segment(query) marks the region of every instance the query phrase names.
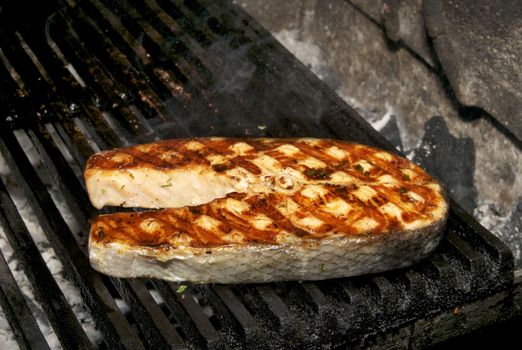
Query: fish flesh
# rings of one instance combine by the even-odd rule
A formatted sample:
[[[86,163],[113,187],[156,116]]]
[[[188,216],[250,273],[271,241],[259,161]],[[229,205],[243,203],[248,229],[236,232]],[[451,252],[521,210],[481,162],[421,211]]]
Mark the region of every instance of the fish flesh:
[[[441,240],[448,212],[448,204],[443,186],[419,167],[406,159],[373,147],[336,140],[312,139],[251,139],[202,138],[163,141],[102,152],[94,155],[88,160],[85,175],[89,196],[95,208],[111,205],[162,209],[137,212],[124,212],[97,216],[92,223],[89,242],[89,255],[92,266],[99,271],[116,277],[150,277],[179,282],[186,281],[197,283],[251,283],[290,280],[315,280],[367,274],[408,266],[428,256]]]

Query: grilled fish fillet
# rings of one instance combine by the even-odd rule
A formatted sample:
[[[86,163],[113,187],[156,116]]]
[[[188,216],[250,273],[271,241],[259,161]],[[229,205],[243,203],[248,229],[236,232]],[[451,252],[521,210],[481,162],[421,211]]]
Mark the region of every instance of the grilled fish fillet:
[[[419,167],[401,157],[367,146],[332,140],[302,139],[239,139],[207,138],[167,141],[102,152],[88,159],[85,175],[90,198],[95,206],[114,205],[165,209],[100,215],[92,223],[89,244],[91,265],[100,272],[119,277],[151,277],[180,282],[215,283],[265,282],[283,280],[315,280],[373,273],[410,265],[429,255],[440,242],[448,211],[448,205],[442,186]]]

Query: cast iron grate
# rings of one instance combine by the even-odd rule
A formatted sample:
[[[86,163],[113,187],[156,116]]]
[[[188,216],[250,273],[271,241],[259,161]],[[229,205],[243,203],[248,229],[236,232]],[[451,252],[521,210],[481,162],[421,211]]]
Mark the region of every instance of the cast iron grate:
[[[88,201],[81,173],[87,157],[98,150],[166,138],[214,135],[264,137],[308,136],[342,138],[390,149],[390,145],[349,107],[239,8],[226,1],[180,0],[67,0],[33,3],[1,4],[0,53],[0,151],[23,190],[68,279],[81,291],[82,297],[104,339],[99,345],[88,338],[40,254],[4,181],[0,181],[0,223],[63,348],[217,348],[292,348],[359,344],[369,335],[390,330],[424,316],[490,295],[512,284],[512,255],[503,244],[452,203],[446,238],[433,256],[412,268],[371,276],[316,282],[245,285],[179,285],[160,281],[115,279],[100,275],[90,268],[86,254],[88,220],[97,214]],[[42,348],[48,347],[4,259],[0,259],[0,302],[21,348]],[[62,209],[57,205],[43,179],[48,177],[57,185],[82,232],[73,232]],[[40,155],[43,167],[35,167],[21,146],[21,138],[27,139]],[[129,311],[117,306],[117,299],[124,299]]]

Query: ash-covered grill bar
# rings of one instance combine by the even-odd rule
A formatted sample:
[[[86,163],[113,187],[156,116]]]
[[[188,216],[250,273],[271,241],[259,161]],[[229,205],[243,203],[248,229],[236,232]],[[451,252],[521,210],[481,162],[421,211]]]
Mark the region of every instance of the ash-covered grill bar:
[[[64,1],[1,3],[0,20],[0,150],[10,172],[25,197],[48,243],[38,245],[14,198],[13,185],[0,179],[0,226],[13,252],[11,259],[17,259],[45,315],[35,315],[16,282],[4,255],[0,259],[0,303],[20,348],[46,348],[53,345],[42,332],[35,319],[43,316],[63,348],[172,348],[249,349],[377,345],[395,341],[421,348],[467,331],[465,326],[446,335],[439,330],[415,327],[417,321],[440,315],[500,294],[513,295],[513,260],[509,249],[453,203],[444,241],[431,258],[411,268],[356,278],[300,283],[296,282],[249,285],[181,285],[153,280],[122,280],[101,275],[90,268],[86,253],[89,219],[98,213],[89,203],[82,176],[85,160],[96,151],[159,139],[198,136],[300,137],[304,136],[340,138],[392,150],[392,146],[240,8],[226,1],[152,0],[134,1]],[[73,310],[71,299],[47,265],[41,247],[46,247],[59,259],[65,277],[81,295],[81,303],[99,331],[98,337],[87,334],[85,323]],[[508,316],[509,295],[499,303],[498,321]],[[39,163],[27,155],[27,145],[39,156]]]

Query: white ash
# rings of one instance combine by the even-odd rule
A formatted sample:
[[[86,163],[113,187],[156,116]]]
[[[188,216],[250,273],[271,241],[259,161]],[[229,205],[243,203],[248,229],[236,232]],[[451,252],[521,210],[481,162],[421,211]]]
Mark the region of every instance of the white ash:
[[[481,219],[481,224],[489,230],[493,231],[498,230],[506,224],[510,220],[510,215],[501,215],[500,212],[496,208],[497,204],[490,201],[480,201],[474,211],[474,216]]]
[[[319,47],[309,40],[307,41],[303,41],[299,39],[299,32],[296,30],[283,30],[274,34],[275,38],[280,42],[302,62],[306,65],[317,75],[322,79],[325,77],[321,75],[322,67],[325,67],[325,60]]]
[[[159,293],[156,289],[149,289],[149,291],[152,297],[157,304],[160,305],[164,303],[164,301],[160,294]]]
[[[513,254],[516,266],[519,266],[522,259],[522,244],[520,240],[522,233],[519,227],[515,225],[510,226],[510,221],[516,213],[515,214],[515,209],[511,212],[507,214],[502,214],[502,210],[498,208],[498,204],[490,201],[479,200],[473,214],[482,225],[498,237],[509,246]]]
[[[8,349],[19,349],[18,343],[17,343],[13,332],[11,328],[4,312],[0,306],[0,341],[3,346]],[[17,265],[17,260],[13,261],[7,253],[8,249],[12,251],[11,247],[5,248],[9,244],[6,242],[5,233],[0,226],[0,249],[10,268],[12,272]],[[11,272],[15,275],[22,275],[26,280],[25,275],[20,271],[19,273]],[[20,281],[16,283],[20,285]],[[20,279],[22,276],[19,276]]]
[[[24,194],[22,189],[6,164],[5,160],[0,154],[0,175],[6,186],[27,228],[39,250],[46,264],[56,281],[90,340],[95,344],[100,343],[102,338],[82,300],[79,290],[68,280],[64,277],[62,264],[58,259],[52,247],[46,238],[42,229],[35,218],[35,215]],[[19,286],[41,330],[49,345],[53,349],[61,349],[60,344],[39,302],[35,300],[31,284],[19,266],[19,262],[13,255],[13,250],[6,238],[5,233],[1,231],[0,240],[0,247]],[[57,185],[48,178],[44,178],[44,182],[67,223],[74,229],[74,223],[73,216],[68,209],[58,189]],[[34,167],[42,171],[40,158],[27,136],[18,133],[18,140]],[[9,336],[4,340],[9,341]]]
[[[114,298],[115,302],[118,308],[122,313],[122,314],[126,314],[130,312],[130,308],[129,308],[128,304],[125,303],[123,299],[119,298]]]
[[[387,111],[385,115],[380,119],[376,120],[371,123],[372,127],[378,131],[382,130],[390,121],[393,114],[391,111]]]
[[[3,312],[0,307],[0,343],[1,341],[3,347],[7,349],[19,349],[18,343],[16,341],[14,335],[6,318],[4,312]]]
[[[32,290],[32,286],[20,265],[18,259],[15,258],[13,254],[13,250],[6,238],[4,231],[0,229],[0,247],[17,284],[25,299],[38,325],[48,344],[51,349],[61,349],[60,344],[44,312],[40,303],[36,300]],[[1,338],[0,341],[4,342],[5,341],[14,340],[14,335],[8,334],[7,339]]]
[[[303,63],[315,74],[329,85],[334,87],[339,85],[337,77],[331,70],[327,64],[322,51],[318,45],[309,40],[304,40],[300,39],[298,30],[285,30],[275,33],[274,32],[274,37]]]

